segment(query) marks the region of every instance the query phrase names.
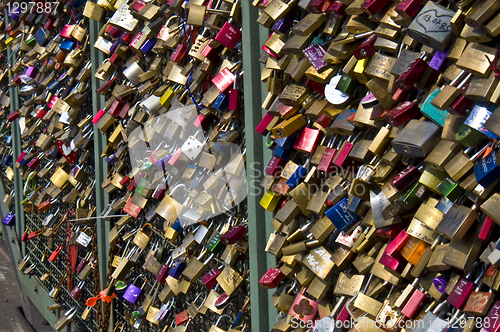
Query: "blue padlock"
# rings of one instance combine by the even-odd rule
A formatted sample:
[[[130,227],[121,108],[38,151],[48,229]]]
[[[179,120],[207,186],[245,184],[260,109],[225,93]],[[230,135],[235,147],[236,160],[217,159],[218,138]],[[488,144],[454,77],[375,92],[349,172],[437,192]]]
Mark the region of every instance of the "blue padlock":
[[[10,166],[12,163],[12,154],[6,154],[3,159],[2,162],[3,165]]]
[[[303,178],[307,175],[308,171],[307,166],[311,159],[310,157],[304,164],[305,165],[299,165],[295,171],[286,182],[290,189],[294,189],[297,185],[299,185]]]
[[[106,162],[108,163],[112,163],[117,160],[115,153],[114,153],[110,155],[106,158]]]
[[[10,18],[16,21],[18,21],[20,17],[21,13],[21,9],[18,2],[14,2],[10,7],[9,5],[10,11],[8,15]]]
[[[196,189],[200,184],[207,174],[206,173],[203,169],[199,169],[190,184],[191,188]]]
[[[186,262],[179,260],[178,260],[173,263],[168,272],[168,274],[172,277],[176,279],[178,279],[182,276],[182,272],[183,272],[187,265]]]
[[[171,228],[175,230],[177,233],[182,235],[183,233],[183,227],[182,227],[179,219],[175,219],[177,220],[171,225]]]
[[[229,98],[223,93],[220,93],[215,100],[212,107],[218,109],[219,111],[223,111],[227,110],[229,102]]]
[[[477,130],[491,138],[497,141],[499,137],[489,130],[483,126],[487,120],[488,120],[492,113],[496,109],[496,105],[489,103],[485,103],[481,102],[476,104],[468,116],[464,124],[476,130]]]
[[[272,155],[283,160],[289,160],[293,149],[285,149],[281,146],[277,145],[273,151]]]
[[[41,46],[45,46],[46,45],[48,41],[46,38],[47,34],[45,30],[41,27],[36,31],[36,32],[34,36],[37,43],[41,45]]]
[[[297,137],[298,133],[299,132],[296,132],[291,135],[287,137],[279,138],[275,140],[276,144],[287,150],[292,149]]]
[[[330,209],[324,214],[329,218],[339,231],[342,231],[348,227],[354,222],[359,219],[358,215],[348,210],[348,201],[346,197]]]
[[[490,154],[476,163],[474,167],[474,172],[478,183],[485,188],[498,178],[500,177],[500,167],[497,163],[497,158],[498,150],[492,150]]]
[[[121,45],[121,41],[118,39],[116,39],[113,43],[111,47],[110,48],[110,54],[116,53],[115,52],[115,50]]]
[[[57,93],[55,92],[59,89],[60,85],[60,82],[59,81],[55,81],[51,83],[47,86],[47,90],[51,92],[52,93]]]
[[[75,41],[64,39],[60,44],[60,49],[64,51],[69,52],[75,48],[76,43]]]
[[[143,45],[140,48],[140,52],[141,50],[142,54],[147,55],[152,49],[156,42],[156,39],[152,38],[154,39],[149,39],[145,41]]]
[[[74,9],[76,9],[80,7],[85,3],[88,1],[85,0],[72,0],[70,3],[71,7]]]

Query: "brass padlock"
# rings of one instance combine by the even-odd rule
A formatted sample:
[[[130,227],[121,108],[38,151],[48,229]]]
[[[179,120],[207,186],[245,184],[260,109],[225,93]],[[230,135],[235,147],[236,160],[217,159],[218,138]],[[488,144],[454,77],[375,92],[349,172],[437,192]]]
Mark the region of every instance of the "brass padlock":
[[[146,223],[139,229],[138,229],[136,234],[133,240],[133,243],[137,245],[140,248],[144,250],[147,246],[150,240],[153,231],[151,229],[149,235],[145,233],[144,234],[144,230],[148,225],[152,229],[152,225],[148,223]]]

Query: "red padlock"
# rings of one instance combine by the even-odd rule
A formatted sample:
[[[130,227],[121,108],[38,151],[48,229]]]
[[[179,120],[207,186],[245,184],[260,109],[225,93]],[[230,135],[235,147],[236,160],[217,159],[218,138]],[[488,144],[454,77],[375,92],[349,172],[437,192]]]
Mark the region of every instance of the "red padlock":
[[[414,18],[416,16],[423,6],[419,0],[402,0],[402,1],[398,3],[394,10],[402,17],[406,19]]]
[[[338,1],[333,2],[329,8],[326,11],[327,14],[332,16],[336,18],[344,18],[342,17],[346,16],[346,11],[347,5],[340,1],[340,0],[336,0]]]
[[[179,313],[175,316],[175,322],[177,326],[183,325],[184,324],[188,322],[190,318],[187,310],[185,310]]]
[[[271,128],[275,123],[278,118],[279,120],[279,118],[268,113],[266,113],[261,121],[257,126],[255,130],[261,134],[266,136],[269,131],[267,128],[271,125]]]
[[[242,34],[241,30],[237,29],[231,24],[228,22],[226,22],[221,29],[217,35],[216,34],[215,40],[222,44],[225,47],[231,50],[234,48],[240,39],[242,35]]]
[[[376,41],[378,36],[374,34],[365,39],[355,50],[353,54],[357,60],[360,60],[371,57],[378,50],[374,47],[375,41]]]
[[[387,123],[393,126],[398,127],[402,126],[410,120],[421,114],[417,102],[413,101],[404,101],[397,106],[393,108],[383,116]]]
[[[45,211],[51,207],[52,207],[52,203],[53,203],[58,199],[53,199],[51,200],[50,198],[40,204],[38,207],[38,210],[41,212]]]
[[[88,259],[89,259],[91,255],[90,251],[84,258],[82,258],[76,267],[75,271],[76,271],[77,275],[88,263]]]
[[[172,53],[170,60],[171,60],[179,64],[184,58],[187,52],[187,48],[186,45],[182,44],[178,44],[177,46]]]
[[[166,279],[168,275],[168,272],[170,268],[168,264],[162,264],[162,265],[157,274],[155,278],[158,282],[164,285],[166,283]]]
[[[220,274],[221,272],[219,268],[213,268],[200,278],[207,288],[210,289],[216,286],[217,284],[217,278]]]
[[[318,14],[323,13],[331,6],[334,1],[332,0],[312,0],[307,6],[307,10],[313,13]]]
[[[266,272],[260,279],[259,282],[263,287],[269,289],[276,288],[279,284],[285,277],[283,273],[280,268],[275,267],[268,270]]]
[[[365,1],[361,6],[362,9],[369,15],[374,15],[386,5],[391,1],[388,0],[365,0]]]
[[[225,245],[229,245],[233,244],[237,242],[248,232],[247,228],[243,225],[238,225],[231,227],[227,232],[222,235],[220,239]]]
[[[318,164],[317,168],[320,172],[324,172],[330,174],[334,174],[336,168],[334,164],[332,162],[337,154],[341,143],[340,139],[336,148],[333,147],[335,143],[335,138],[333,138],[333,140],[328,143],[323,154],[319,163]]]
[[[49,258],[49,259],[51,262],[55,262],[55,261],[58,257],[63,247],[63,246],[61,243],[60,245],[56,247],[56,248],[52,253]]]
[[[418,82],[421,78],[428,66],[428,63],[424,60],[427,54],[425,51],[420,57],[412,62],[399,77],[395,82],[397,87],[402,90],[410,90],[416,82]]]
[[[399,252],[403,247],[404,245],[408,240],[410,236],[407,234],[405,230],[401,230],[401,231],[388,245],[385,250],[385,252],[386,252],[390,255],[394,254],[395,252]]]
[[[18,118],[19,118],[19,114],[18,110],[17,110],[13,112],[8,115],[7,118],[9,122],[12,122]]]
[[[302,131],[294,145],[293,148],[306,153],[314,153],[317,146],[323,137],[324,134],[319,129],[304,127]]]
[[[85,282],[84,281],[80,281],[76,286],[74,286],[70,293],[70,296],[76,300],[79,298],[83,291],[83,286]]]
[[[423,170],[424,165],[417,167],[413,165],[409,165],[395,177],[391,181],[392,186],[398,191],[402,191],[406,189],[414,183],[419,179],[421,175],[420,172],[422,168]]]
[[[283,170],[286,163],[286,160],[279,159],[278,157],[272,156],[271,159],[265,169],[265,172],[270,175],[275,176],[273,177],[279,178]]]
[[[28,228],[26,228],[26,229],[22,235],[21,237],[21,241],[26,242],[28,239]]]

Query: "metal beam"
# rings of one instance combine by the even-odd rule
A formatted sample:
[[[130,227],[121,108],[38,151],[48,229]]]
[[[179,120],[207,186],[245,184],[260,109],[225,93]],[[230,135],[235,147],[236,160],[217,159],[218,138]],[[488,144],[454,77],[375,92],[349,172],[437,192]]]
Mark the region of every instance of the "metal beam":
[[[109,198],[107,193],[100,187],[108,171],[107,166],[102,160],[101,155],[106,145],[106,141],[100,133],[99,129],[94,124],[94,151],[95,177],[96,209],[98,216],[109,203]],[[95,116],[105,102],[103,97],[96,92],[101,82],[95,77],[96,68],[103,62],[103,54],[93,46],[97,39],[100,28],[100,23],[93,20],[89,20],[89,35],[90,51],[92,67],[91,74],[93,115]],[[107,264],[109,248],[108,233],[110,229],[110,223],[109,219],[96,220],[99,226],[97,234],[97,240],[99,244],[99,268],[101,276],[100,281],[100,286],[102,290],[106,285],[106,281],[104,277],[107,275]]]
[[[267,255],[263,249],[266,245],[268,232],[263,232],[270,224],[270,213],[265,213],[259,203],[261,187],[259,185],[261,179],[264,162],[264,148],[263,139],[254,129],[262,118],[261,104],[263,100],[263,91],[260,79],[261,73],[260,66],[256,66],[260,53],[260,47],[262,35],[256,32],[260,31],[260,26],[256,21],[258,17],[258,9],[252,6],[250,1],[242,1],[242,47],[243,53],[242,58],[244,74],[243,76],[244,90],[246,157],[246,167],[248,183],[248,195],[247,199],[249,247],[254,248],[249,254],[250,271],[249,278],[250,282],[251,308],[251,319],[252,331],[269,331],[272,312],[273,307],[267,290],[259,285],[258,280],[265,272],[269,266]]]

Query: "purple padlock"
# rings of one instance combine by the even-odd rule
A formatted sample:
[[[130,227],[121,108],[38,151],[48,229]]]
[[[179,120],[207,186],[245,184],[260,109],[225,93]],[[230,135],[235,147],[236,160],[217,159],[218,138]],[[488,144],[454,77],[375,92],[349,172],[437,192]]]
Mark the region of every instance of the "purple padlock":
[[[286,34],[290,29],[294,21],[294,15],[289,15],[279,19],[273,23],[271,30],[274,32],[278,32],[282,34]]]
[[[10,213],[3,218],[2,223],[8,226],[11,226],[15,221],[15,215]]]
[[[437,50],[429,63],[429,67],[430,67],[438,71],[439,71],[441,67],[446,59],[447,52]]]
[[[182,273],[186,267],[186,262],[180,260],[176,260],[170,268],[168,272],[168,275],[176,279],[178,279],[181,277]]]
[[[433,283],[435,287],[439,292],[444,294],[446,290],[446,288],[448,284],[450,279],[449,276],[445,275],[441,275],[433,279]]]
[[[31,78],[35,78],[38,73],[38,69],[36,67],[32,66],[28,66],[25,72],[25,75],[31,77]]]
[[[21,9],[16,2],[14,6],[13,4],[10,8],[9,6],[10,10],[10,11],[8,15],[11,19],[18,21],[20,17],[21,13]]]
[[[133,304],[136,302],[143,290],[144,285],[145,286],[146,282],[144,281],[143,285],[140,288],[134,285],[138,278],[142,276],[143,278],[143,275],[141,274],[137,276],[137,277],[133,279],[132,283],[129,284],[122,297],[129,302]]]
[[[320,71],[329,65],[327,63],[323,61],[323,58],[326,52],[325,51],[323,47],[319,44],[312,44],[312,45],[308,47],[303,50],[304,55],[306,56],[313,66],[317,71]]]

